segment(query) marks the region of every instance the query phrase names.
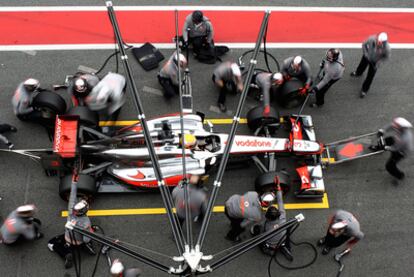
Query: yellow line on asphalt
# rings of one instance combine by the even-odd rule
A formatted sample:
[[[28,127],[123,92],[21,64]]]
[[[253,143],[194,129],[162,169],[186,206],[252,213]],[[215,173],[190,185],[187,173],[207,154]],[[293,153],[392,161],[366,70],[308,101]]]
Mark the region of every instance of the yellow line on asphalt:
[[[135,124],[139,122],[138,120],[126,120],[122,121],[100,121],[99,124],[101,126],[129,126]],[[204,120],[204,124],[207,124],[207,121],[209,121],[214,124],[220,125],[221,124],[231,124],[233,121],[233,119],[229,118],[225,118],[221,119],[206,119]],[[247,122],[247,119],[245,118],[241,118],[239,123],[244,124],[248,123]]]
[[[155,215],[166,214],[165,208],[142,208],[138,209],[118,209],[96,210],[89,210],[88,216],[114,216],[137,215]],[[321,203],[289,203],[285,204],[285,209],[289,210],[306,209],[329,209],[329,204],[327,194],[325,193]],[[213,212],[220,213],[224,212],[224,206],[216,206],[213,208]],[[68,217],[68,211],[62,211],[61,214],[62,217]]]
[[[322,160],[321,158],[322,162],[334,163],[335,162],[335,158],[322,158]]]

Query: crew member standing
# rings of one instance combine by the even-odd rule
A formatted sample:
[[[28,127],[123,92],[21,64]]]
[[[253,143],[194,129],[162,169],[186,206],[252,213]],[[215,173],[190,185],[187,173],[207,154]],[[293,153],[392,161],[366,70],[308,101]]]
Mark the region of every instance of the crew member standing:
[[[285,81],[289,81],[292,78],[296,78],[303,82],[304,86],[300,90],[300,94],[306,94],[308,91],[312,83],[311,69],[307,61],[300,56],[294,56],[284,60],[283,65],[281,69],[281,73],[283,74]]]
[[[43,235],[40,231],[40,227],[41,223],[39,219],[33,217],[34,216],[36,209],[34,205],[24,205],[19,207],[11,213],[7,217],[0,229],[0,243],[4,244],[9,245],[16,243],[19,239],[33,240],[42,239]]]
[[[187,16],[182,31],[184,43],[185,48],[192,45],[195,56],[199,59],[203,55],[203,59],[207,56],[214,56],[214,40],[213,42],[214,35],[214,31],[213,26],[208,18],[204,16],[202,12],[197,10],[191,14]]]
[[[212,79],[215,84],[220,90],[218,101],[218,106],[222,112],[226,112],[227,109],[225,105],[226,95],[229,91],[234,93],[238,92],[242,92],[243,88],[243,82],[240,69],[236,63],[228,62],[223,62],[215,69],[213,74]]]
[[[7,145],[9,149],[12,149],[14,146],[12,142],[5,136],[4,137],[4,133],[9,132],[13,132],[13,133],[17,132],[17,128],[11,125],[7,124],[0,124],[0,142],[2,142],[6,145]]]
[[[267,207],[274,199],[274,195],[269,194],[265,194],[260,199],[257,192],[253,191],[249,191],[243,195],[236,194],[230,197],[225,203],[225,214],[231,222],[231,230],[226,234],[226,239],[236,242],[241,241],[240,235],[245,229],[248,225],[256,223],[260,223],[262,219],[262,206]]]
[[[264,110],[263,115],[267,117],[270,113],[270,109],[271,95],[273,91],[276,95],[277,94],[278,89],[283,85],[284,81],[283,75],[279,72],[274,73],[266,72],[260,72],[255,75],[254,79],[254,83],[257,85],[260,90],[263,97],[263,102]]]
[[[284,206],[283,197],[281,188],[279,184],[277,184],[277,191],[276,196],[278,208],[271,206],[268,208],[265,214],[266,221],[264,222],[263,229],[263,233],[271,230],[279,228],[282,224],[286,222],[286,212]],[[281,241],[286,236],[286,231],[283,231],[264,242],[261,246],[262,251],[266,254],[273,256],[276,250],[280,250],[288,259],[292,258],[290,251],[285,241]]]
[[[85,99],[85,102],[89,108],[93,111],[97,111],[101,116],[103,120],[110,120],[115,121],[117,118],[122,107],[125,102],[125,91],[126,81],[124,76],[120,74],[116,73],[109,72],[92,90],[89,94]]]
[[[397,166],[397,164],[411,153],[414,147],[412,129],[412,125],[406,118],[398,117],[393,119],[392,123],[386,126],[378,131],[379,135],[384,137],[385,144],[384,149],[391,152],[391,156],[386,163],[386,170],[393,176],[398,180],[402,180],[405,178],[405,174]],[[377,146],[376,148],[372,150],[376,150]]]
[[[362,88],[360,92],[360,97],[363,98],[365,97],[368,91],[375,76],[377,70],[381,62],[389,58],[391,52],[390,47],[388,43],[388,38],[387,33],[383,32],[378,34],[370,36],[362,45],[363,54],[360,62],[356,70],[350,74],[353,77],[358,77],[362,75],[368,66],[368,72],[365,80],[363,83]]]
[[[334,215],[330,217],[328,230],[326,236],[318,241],[318,246],[324,246],[322,252],[323,256],[328,254],[332,248],[338,247],[347,242],[347,248],[340,254],[345,254],[350,252],[353,246],[360,240],[365,236],[360,229],[360,225],[356,218],[350,213],[346,211],[342,210],[337,210]]]
[[[201,219],[205,215],[207,208],[207,204],[208,200],[206,191],[202,185],[202,182],[199,175],[192,175],[188,181],[188,185],[189,203],[191,219],[193,221],[197,221]],[[184,187],[182,183],[178,184],[172,192],[172,198],[174,202],[177,216],[181,224],[183,224],[186,218],[185,209],[185,200]]]
[[[178,72],[178,66],[180,66],[180,71],[182,75],[187,65],[187,60],[183,54],[179,54],[177,59],[177,52],[175,51],[168,61],[163,66],[158,74],[158,80],[164,91],[164,97],[168,99],[179,93],[179,89]]]
[[[48,241],[48,247],[50,251],[55,252],[65,260],[65,268],[71,268],[73,265],[73,254],[72,256],[73,247],[81,247],[85,250],[91,255],[95,255],[96,253],[89,237],[84,236],[74,231],[73,232],[66,229],[64,234],[55,237]],[[87,215],[87,213],[89,206],[86,200],[82,200],[74,205],[72,213],[69,218],[70,222],[75,225],[87,231],[93,232],[90,219]]]
[[[330,48],[326,54],[326,61],[322,60],[321,66],[323,77],[316,86],[312,88],[312,93],[315,93],[316,99],[316,103],[310,104],[310,107],[320,107],[324,105],[324,98],[326,93],[331,86],[336,82],[342,78],[345,69],[345,65],[344,65],[342,52],[338,49],[334,48]]]

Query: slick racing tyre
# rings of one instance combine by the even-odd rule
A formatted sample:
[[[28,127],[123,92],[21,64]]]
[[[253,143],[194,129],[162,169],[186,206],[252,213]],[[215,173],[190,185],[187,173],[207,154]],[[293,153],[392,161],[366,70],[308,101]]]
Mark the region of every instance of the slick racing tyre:
[[[97,191],[97,188],[95,179],[91,176],[83,174],[80,174],[79,177],[77,185],[77,196],[81,198],[84,198],[90,200],[93,198]],[[72,178],[72,174],[68,175],[63,176],[60,180],[59,187],[59,194],[62,199],[66,201],[68,201],[70,194],[71,190]]]
[[[289,176],[287,172],[283,171],[278,171],[274,172],[268,172],[258,176],[255,181],[255,188],[256,192],[260,195],[266,192],[275,192],[276,190],[275,182],[275,178],[278,178],[281,187],[284,194],[288,192],[289,190]]]
[[[276,124],[280,122],[279,115],[279,113],[272,107],[270,107],[270,112],[268,116],[266,117],[263,116],[264,107],[262,106],[258,106],[256,107],[251,109],[247,114],[247,122],[248,126],[251,130],[256,131],[259,127],[271,124]],[[276,127],[272,128],[276,130]]]
[[[75,115],[79,116],[79,121],[84,125],[90,127],[97,127],[99,123],[99,117],[97,113],[93,111],[91,111],[88,107],[84,106],[77,106],[70,108],[68,112],[65,114],[70,115]]]
[[[278,95],[277,100],[279,104],[280,105],[285,108],[294,108],[300,106],[304,101],[306,97],[306,95],[301,95],[300,96],[299,91],[304,85],[300,80],[296,79],[291,79],[285,83],[279,91]]]
[[[55,93],[48,91],[42,91],[35,96],[32,103],[32,107],[41,112],[43,118],[51,118],[53,119],[56,115],[60,115],[65,113],[67,107],[66,104],[65,100],[59,95]]]

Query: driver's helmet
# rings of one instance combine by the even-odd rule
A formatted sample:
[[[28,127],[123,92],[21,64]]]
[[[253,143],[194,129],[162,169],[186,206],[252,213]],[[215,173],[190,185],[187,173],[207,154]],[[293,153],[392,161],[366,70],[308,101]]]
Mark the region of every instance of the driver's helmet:
[[[397,129],[411,128],[413,127],[411,123],[407,120],[406,119],[401,117],[398,117],[394,119],[392,123],[392,126]]]
[[[117,276],[121,276],[124,270],[124,267],[122,263],[119,259],[115,259],[112,263],[110,270],[111,274]]]
[[[88,86],[87,82],[84,78],[80,77],[79,77],[75,79],[73,83],[73,91],[75,95],[80,96],[86,96],[88,93]]]
[[[24,218],[33,217],[36,210],[36,209],[35,205],[29,204],[27,205],[19,206],[16,210],[17,217],[18,216]]]
[[[191,148],[195,146],[197,142],[197,140],[195,136],[191,134],[184,134],[184,148],[188,148],[187,149]],[[183,145],[183,142],[181,137],[180,144]]]
[[[39,88],[40,84],[38,80],[33,78],[28,78],[30,79],[25,80],[23,84],[23,85],[28,92],[32,92]]]
[[[260,203],[262,207],[267,207],[271,206],[273,202],[275,199],[275,194],[271,192],[265,192],[260,198]]]
[[[73,211],[74,215],[79,216],[84,216],[88,212],[89,206],[88,202],[86,200],[82,200],[75,204],[74,208],[73,206]]]

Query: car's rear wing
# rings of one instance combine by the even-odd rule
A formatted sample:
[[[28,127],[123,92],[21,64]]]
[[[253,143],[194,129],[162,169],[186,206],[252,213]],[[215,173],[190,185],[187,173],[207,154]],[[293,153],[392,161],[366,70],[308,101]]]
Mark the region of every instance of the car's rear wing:
[[[53,152],[57,154],[63,158],[73,158],[76,156],[77,152],[78,133],[79,127],[79,116],[64,115],[62,116],[56,116],[55,128],[55,132],[53,144]]]

